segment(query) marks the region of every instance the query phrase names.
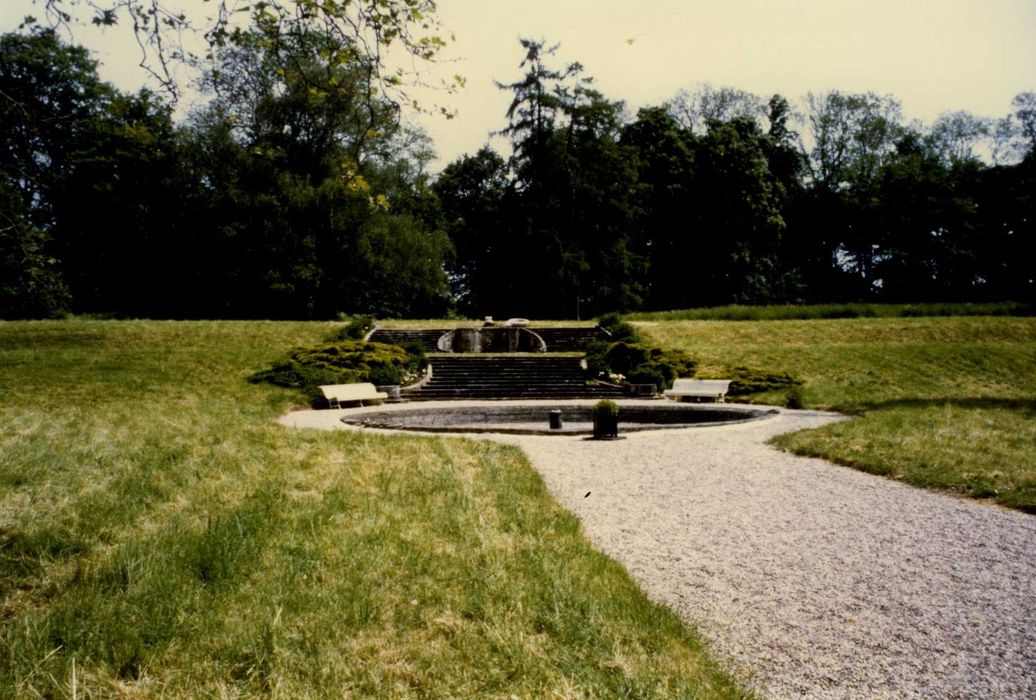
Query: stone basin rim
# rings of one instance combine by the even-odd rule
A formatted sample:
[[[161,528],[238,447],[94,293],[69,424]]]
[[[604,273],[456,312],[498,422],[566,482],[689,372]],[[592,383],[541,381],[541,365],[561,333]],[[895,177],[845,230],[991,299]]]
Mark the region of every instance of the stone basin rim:
[[[497,400],[490,402],[470,400],[368,407],[348,410],[339,419],[344,423],[354,427],[434,433],[487,433],[529,435],[574,436],[592,434],[592,409],[595,401],[538,400],[534,402]],[[654,430],[714,427],[752,422],[776,417],[781,412],[774,407],[739,404],[689,404],[670,402],[620,402],[619,425],[620,433]],[[550,430],[548,423],[549,412],[561,410],[564,430]]]

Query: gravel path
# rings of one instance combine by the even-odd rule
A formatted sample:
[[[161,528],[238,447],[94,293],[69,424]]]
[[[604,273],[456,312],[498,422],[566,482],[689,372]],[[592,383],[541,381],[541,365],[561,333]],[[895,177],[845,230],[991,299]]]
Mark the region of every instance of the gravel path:
[[[835,421],[830,414],[786,410],[775,419],[741,425],[632,433],[624,441],[600,442],[573,437],[501,436],[493,438],[521,446],[560,502],[582,519],[588,537],[603,551],[623,563],[650,596],[669,605],[700,630],[736,674],[769,698],[1036,698],[1036,517],[928,492],[831,464],[782,453],[764,444],[771,435]],[[286,424],[318,426],[293,413]]]

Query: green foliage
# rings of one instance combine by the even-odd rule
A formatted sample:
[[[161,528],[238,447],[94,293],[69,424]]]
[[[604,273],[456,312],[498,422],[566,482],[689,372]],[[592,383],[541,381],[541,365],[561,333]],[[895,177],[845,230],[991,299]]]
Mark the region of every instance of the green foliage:
[[[428,364],[423,352],[412,352],[400,346],[354,340],[344,340],[316,347],[300,349],[293,352],[288,360],[277,363],[270,368],[253,374],[248,380],[254,383],[268,383],[279,386],[301,390],[312,404],[319,405],[322,399],[319,390],[319,385],[366,382],[377,385],[404,384],[411,383]]]
[[[587,376],[591,378],[601,378],[609,375],[609,366],[606,359],[607,352],[610,344],[605,341],[593,341],[585,346],[585,362],[587,370]]]
[[[611,342],[617,342],[636,343],[640,342],[640,337],[635,327],[624,321],[620,315],[614,312],[600,316],[596,324],[609,333]]]
[[[655,386],[660,390],[671,387],[676,376],[675,373],[665,370],[670,369],[668,365],[652,363],[646,363],[635,366],[626,373],[626,381],[631,384],[650,384]]]
[[[264,44],[273,45],[303,34],[317,34],[327,48],[327,60],[332,68],[345,64],[364,63],[367,75],[361,90],[367,97],[379,92],[388,94],[397,102],[409,102],[402,71],[388,71],[382,60],[383,52],[409,57],[416,64],[433,60],[448,43],[441,33],[434,0],[267,0],[242,7],[228,0],[216,0],[204,9],[194,8],[185,11],[179,4],[168,0],[153,0],[147,3],[119,2],[106,9],[72,0],[47,0],[46,20],[54,27],[73,34],[86,25],[110,26],[122,23],[132,28],[141,50],[141,65],[176,99],[183,88],[184,68],[193,68],[200,60],[195,47],[184,45],[185,34],[205,39],[209,56],[227,48],[253,44],[259,36]],[[460,87],[464,81],[459,76],[442,86],[451,90]],[[327,96],[326,86],[313,86],[314,91]],[[24,24],[35,26],[37,19],[29,16]]]
[[[805,402],[804,395],[801,384],[796,384],[789,389],[785,395],[785,404],[787,408],[794,409],[801,409],[805,408]]]
[[[630,233],[636,212],[633,205],[636,182],[631,150],[619,143],[623,104],[609,100],[591,87],[591,80],[579,78],[583,66],[575,63],[557,70],[548,64],[558,47],[522,38],[524,76],[514,82],[497,86],[512,93],[507,126],[498,133],[511,138],[512,155],[508,163],[510,184],[499,199],[502,211],[497,217],[487,216],[478,205],[499,190],[492,158],[481,152],[477,161],[462,161],[447,169],[448,177],[442,190],[445,217],[465,231],[464,250],[472,249],[466,232],[483,220],[490,224],[474,232],[479,256],[470,275],[460,279],[464,287],[489,288],[483,303],[498,314],[558,318],[591,316],[604,309],[627,309],[641,304],[642,259],[632,244]],[[472,180],[479,185],[473,193],[457,188]],[[477,180],[457,177],[462,174],[481,175]],[[462,219],[468,212],[478,218],[469,222]]]
[[[48,235],[28,223],[21,199],[10,190],[6,181],[0,179],[0,281],[0,318],[47,318],[57,316],[67,310],[69,299],[68,291],[57,268],[57,260],[49,256],[47,250],[53,246]]]
[[[769,370],[737,366],[725,373],[723,378],[732,380],[727,393],[731,395],[743,395],[788,389],[802,385],[804,381],[786,372],[777,372]]]
[[[594,416],[609,417],[613,417],[619,415],[619,406],[615,401],[607,399],[602,399],[594,404],[593,409]]]
[[[696,369],[696,362],[682,350],[661,348],[625,342],[594,342],[587,346],[586,354],[587,372],[590,377],[626,383],[654,384],[661,390],[671,387],[676,378],[693,376]]]

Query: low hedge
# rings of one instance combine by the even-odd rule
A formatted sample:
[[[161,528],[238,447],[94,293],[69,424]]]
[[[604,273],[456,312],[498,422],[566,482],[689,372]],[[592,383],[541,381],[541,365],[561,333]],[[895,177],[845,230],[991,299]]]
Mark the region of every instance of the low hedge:
[[[635,384],[655,384],[660,391],[671,387],[676,378],[693,376],[696,370],[696,361],[681,350],[660,348],[640,344],[621,342],[595,342],[588,345],[586,358],[588,374],[593,378]]]
[[[251,376],[248,380],[254,383],[267,383],[301,390],[313,406],[322,405],[323,399],[319,389],[320,385],[362,382],[369,382],[376,385],[407,384],[417,379],[428,363],[419,344],[411,344],[407,347],[352,339],[330,342],[314,348],[301,348],[293,352],[289,358]]]

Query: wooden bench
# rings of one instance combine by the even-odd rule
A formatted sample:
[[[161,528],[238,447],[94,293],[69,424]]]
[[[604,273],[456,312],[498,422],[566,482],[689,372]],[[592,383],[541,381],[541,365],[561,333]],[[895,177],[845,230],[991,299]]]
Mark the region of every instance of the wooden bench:
[[[327,400],[330,408],[341,408],[343,403],[359,402],[362,407],[364,401],[383,400],[388,399],[388,394],[384,392],[378,392],[372,383],[353,383],[352,384],[330,385],[324,385],[319,387],[323,395]]]
[[[731,380],[709,380],[687,379],[676,379],[672,388],[663,392],[664,396],[680,401],[685,399],[693,401],[713,401],[722,402],[728,390]]]

